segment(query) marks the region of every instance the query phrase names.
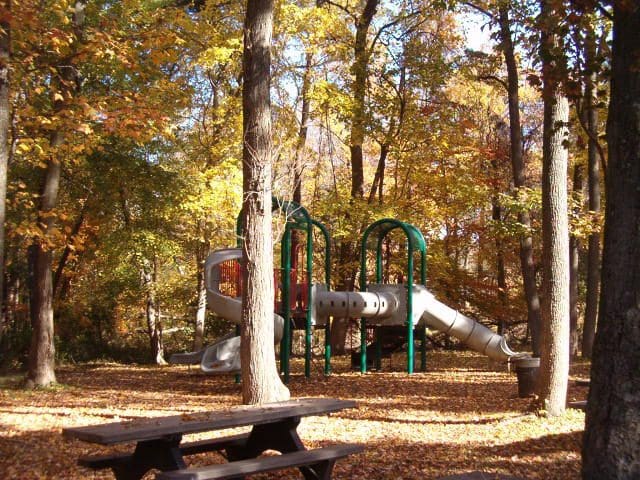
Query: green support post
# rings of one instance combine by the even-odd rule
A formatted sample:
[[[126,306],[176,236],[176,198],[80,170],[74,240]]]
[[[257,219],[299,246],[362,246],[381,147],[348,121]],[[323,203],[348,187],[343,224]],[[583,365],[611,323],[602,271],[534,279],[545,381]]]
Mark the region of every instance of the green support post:
[[[414,337],[413,314],[413,242],[408,238],[408,242],[407,283],[407,361],[407,373],[411,374],[414,370]]]
[[[360,372],[365,374],[367,370],[366,365],[367,357],[366,346],[366,338],[367,336],[366,331],[367,323],[365,318],[362,318],[360,323],[361,325],[361,341],[360,364]]]
[[[325,241],[325,283],[328,290],[330,288],[331,272],[331,242],[329,232],[323,224],[317,221],[312,219],[312,224],[320,229]],[[324,331],[325,339],[324,362],[324,375],[330,375],[331,371],[331,327],[328,319]],[[310,310],[313,302],[311,285],[312,277],[309,272],[309,286],[308,307]]]
[[[330,322],[328,319],[325,328],[325,340],[324,363],[324,374],[328,376],[331,374],[331,331]]]
[[[306,311],[305,324],[305,377],[309,378],[311,375],[312,347],[311,302],[313,301],[312,294],[312,280],[313,258],[313,224],[307,223],[306,247],[307,293],[307,298],[308,302]]]
[[[284,320],[283,331],[283,337],[281,341],[280,353],[281,363],[281,370],[284,377],[284,383],[288,384],[290,376],[290,352],[291,344],[290,297],[290,283],[291,261],[291,228],[287,223],[281,245],[282,299],[281,312]]]

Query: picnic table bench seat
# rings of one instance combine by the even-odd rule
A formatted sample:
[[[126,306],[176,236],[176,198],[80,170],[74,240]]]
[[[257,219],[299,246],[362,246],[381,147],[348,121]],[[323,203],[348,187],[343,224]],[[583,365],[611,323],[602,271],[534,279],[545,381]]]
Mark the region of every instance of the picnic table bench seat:
[[[231,448],[242,447],[246,443],[249,436],[249,432],[220,438],[208,439],[197,441],[181,443],[179,447],[181,454],[185,456],[224,450]],[[103,469],[112,468],[129,463],[133,457],[133,453],[114,453],[116,454],[87,456],[79,458],[78,464],[82,466],[96,470]]]
[[[356,444],[341,444],[317,449],[303,450],[272,456],[267,456],[237,461],[223,464],[161,472],[156,475],[156,480],[221,480],[240,479],[247,475],[262,473],[290,468],[298,467],[306,473],[319,480],[330,480],[334,464],[337,460],[362,451],[364,446]]]

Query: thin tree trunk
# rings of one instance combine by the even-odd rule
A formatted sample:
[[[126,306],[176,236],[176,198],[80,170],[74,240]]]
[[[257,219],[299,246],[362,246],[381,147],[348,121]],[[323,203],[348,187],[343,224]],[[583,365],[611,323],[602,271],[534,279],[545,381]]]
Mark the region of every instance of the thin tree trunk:
[[[10,152],[10,143],[11,115],[9,98],[10,88],[9,68],[11,59],[10,42],[10,25],[6,15],[3,15],[0,25],[0,148],[0,339],[2,339],[5,322],[5,291],[4,286],[5,268],[5,228],[8,163]],[[10,11],[11,0],[0,1],[1,8],[7,15]]]
[[[160,316],[160,307],[157,298],[157,260],[155,259],[151,262],[147,262],[143,271],[143,281],[147,297],[146,302],[146,318],[151,351],[154,363],[158,365],[166,365],[167,363],[164,357],[164,351],[162,331],[162,324]]]
[[[526,167],[525,163],[519,105],[519,79],[514,47],[510,28],[509,7],[505,5],[499,9],[499,20],[501,45],[507,69],[507,78],[511,155],[514,184],[516,190],[526,186]],[[528,315],[528,324],[531,337],[532,349],[534,356],[538,356],[540,351],[540,326],[541,322],[540,303],[535,273],[535,264],[533,254],[533,240],[530,234],[520,237],[520,260],[524,291]],[[532,227],[529,212],[519,212],[518,221],[527,231]]]
[[[597,76],[593,67],[596,60],[595,35],[593,30],[587,33],[586,62],[589,67],[585,80],[585,105],[587,120],[587,128],[589,132],[588,153],[588,210],[597,214],[601,211],[600,200],[601,195],[600,188],[600,158],[599,149],[597,144],[598,130],[597,92],[596,85]],[[600,281],[600,232],[589,234],[588,242],[587,288],[585,314],[583,329],[582,348],[582,357],[590,358],[592,353],[597,321]]]
[[[53,279],[53,296],[55,297],[60,290],[60,286],[63,278],[63,273],[71,253],[71,249],[70,245],[66,245],[60,258]],[[74,225],[73,229],[69,236],[69,241],[73,241],[73,238],[78,235],[84,223],[86,213],[88,206],[87,200],[85,201],[78,219]]]
[[[580,239],[572,234],[569,241],[569,258],[570,280],[569,288],[570,298],[570,357],[577,357],[579,348],[578,323],[579,277],[579,265]],[[574,165],[573,188],[573,199],[576,205],[576,214],[580,214],[582,204],[584,183],[583,165],[577,163]]]
[[[602,290],[591,372],[591,384],[587,404],[585,431],[582,454],[582,479],[587,480],[611,479],[620,480],[637,480],[640,476],[640,237],[640,194],[638,190],[640,183],[640,72],[638,61],[640,57],[640,5],[636,2],[614,1],[611,89],[607,133],[609,155],[606,179],[606,200],[602,273]]]
[[[206,294],[205,275],[204,268],[206,259],[209,252],[209,242],[199,242],[196,251],[197,274],[196,272],[197,306],[195,319],[194,338],[193,351],[198,351],[202,349],[204,345],[204,334],[206,315],[206,309],[207,303]]]
[[[383,198],[384,178],[386,166],[386,161],[389,151],[389,144],[386,142],[380,145],[380,151],[378,163],[368,198],[368,203],[372,204],[377,196],[379,205],[383,204]]]
[[[561,91],[562,59],[557,57],[559,39],[551,24],[562,17],[562,12],[553,7],[552,0],[541,0],[541,57],[543,61],[543,90],[544,112],[542,187],[543,267],[544,300],[542,306],[542,320],[541,362],[538,381],[538,391],[541,405],[551,417],[559,415],[565,411],[569,366],[569,245],[567,191],[567,168],[568,154],[566,144],[568,140],[568,120],[569,108],[567,99]]]
[[[310,108],[310,101],[309,94],[311,83],[311,71],[313,55],[307,52],[301,92],[302,101],[300,126],[295,150],[293,196],[293,201],[299,204],[302,204],[302,174],[303,166],[302,166],[308,131],[308,127]]]
[[[273,15],[273,0],[248,0],[244,28],[243,73],[243,234],[243,277],[245,288],[242,305],[241,351],[243,403],[256,404],[285,400],[290,397],[289,391],[280,380],[275,360],[273,306],[274,291],[273,278],[273,255],[271,213],[271,177],[272,155],[270,93],[271,44]]]

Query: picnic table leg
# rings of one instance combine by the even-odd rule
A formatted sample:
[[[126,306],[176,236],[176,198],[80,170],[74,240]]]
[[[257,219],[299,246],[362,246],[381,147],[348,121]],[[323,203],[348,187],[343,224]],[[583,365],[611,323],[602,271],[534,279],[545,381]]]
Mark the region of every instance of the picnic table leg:
[[[300,417],[291,417],[280,421],[266,424],[254,425],[245,446],[239,448],[233,447],[226,450],[229,461],[234,461],[251,458],[255,458],[267,450],[274,450],[284,453],[288,453],[306,449],[297,432],[297,427],[300,422]],[[306,480],[329,480],[334,462],[322,462],[312,467],[299,467],[301,472]]]
[[[112,469],[117,480],[139,480],[150,470],[155,468],[164,471],[176,470],[186,468],[186,465],[179,447],[182,435],[178,434],[169,436],[165,438],[138,442],[134,452],[130,460],[113,466]]]

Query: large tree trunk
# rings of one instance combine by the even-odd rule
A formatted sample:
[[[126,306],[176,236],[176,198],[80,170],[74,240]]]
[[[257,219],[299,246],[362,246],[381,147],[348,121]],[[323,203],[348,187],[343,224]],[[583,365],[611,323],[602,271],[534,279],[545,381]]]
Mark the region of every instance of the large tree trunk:
[[[65,141],[64,132],[56,129],[51,135],[49,143],[51,149],[43,179],[38,216],[38,223],[41,227],[42,233],[30,247],[31,267],[31,294],[30,311],[32,326],[32,338],[29,357],[29,364],[26,382],[26,387],[45,386],[56,382],[54,369],[55,365],[52,266],[53,254],[47,241],[54,224],[53,211],[57,205],[61,171],[60,148]],[[78,80],[79,73],[69,58],[62,58],[57,66],[52,82],[52,92],[60,95],[54,102],[54,115],[64,115],[68,105],[68,99],[74,95],[76,86],[80,84]],[[81,39],[85,5],[84,1],[76,0],[73,9],[73,24],[76,41],[73,45],[76,50]]]
[[[9,77],[10,51],[10,23],[4,16],[0,21],[0,339],[2,338],[5,317],[4,284],[5,233],[6,201],[7,185],[8,163],[10,148],[9,144],[11,121],[9,95],[10,88]],[[1,9],[8,13],[10,9],[10,0],[0,1]]]
[[[243,75],[243,217],[243,277],[245,288],[242,306],[241,353],[243,403],[254,404],[286,400],[290,395],[288,390],[280,380],[275,361],[273,307],[274,290],[273,279],[273,255],[271,213],[271,175],[272,157],[270,91],[271,44],[273,13],[273,0],[248,0],[244,28]]]
[[[592,28],[587,34],[587,43],[585,48],[587,69],[585,81],[585,105],[589,140],[588,145],[588,207],[590,212],[599,213],[601,209],[600,204],[600,156],[597,143],[598,131],[597,91],[596,84],[597,77],[594,66],[596,59],[595,34]],[[598,308],[600,281],[600,232],[589,234],[588,242],[587,288],[585,314],[583,329],[582,348],[582,357],[591,358],[596,328],[596,321],[598,313]]]
[[[552,5],[552,0],[541,0],[541,56],[543,60],[543,90],[544,114],[542,191],[543,267],[544,295],[542,309],[541,363],[538,384],[538,393],[542,406],[550,416],[558,415],[565,411],[569,366],[569,246],[567,191],[567,169],[568,153],[566,145],[568,138],[568,120],[569,108],[568,101],[561,91],[560,79],[563,72],[563,59],[558,57],[559,39],[551,25],[564,14]]]
[[[609,157],[606,179],[606,203],[600,310],[594,346],[582,457],[583,461],[582,478],[586,480],[612,479],[619,480],[634,480],[640,478],[640,237],[640,192],[640,77],[640,5],[636,2],[615,1],[614,7],[611,92],[607,130]]]
[[[580,239],[574,235],[571,234],[569,244],[569,258],[570,280],[569,288],[570,296],[570,357],[576,357],[578,354],[579,341],[578,330],[578,318],[579,282],[579,265]],[[583,175],[583,164],[574,164],[573,189],[572,195],[576,206],[575,214],[579,215],[582,209],[583,191],[584,186]]]
[[[35,239],[33,244],[29,247],[30,267],[30,310],[32,333],[26,384],[27,388],[46,386],[56,382],[55,371],[54,320],[53,304],[52,255],[51,247],[46,244],[46,236],[53,226],[54,219],[51,213],[57,203],[61,171],[60,161],[53,157],[64,140],[62,132],[58,131],[53,134],[50,143],[53,152],[48,161],[43,182],[38,219],[43,231],[43,237]]]
[[[507,77],[511,157],[514,185],[516,190],[526,186],[526,171],[519,105],[519,81],[517,65],[510,27],[509,8],[506,4],[499,9],[499,20],[501,45],[507,69]],[[540,302],[536,283],[535,268],[533,253],[533,241],[531,235],[527,234],[522,236],[520,240],[520,260],[524,291],[528,315],[528,324],[531,337],[533,355],[538,356],[540,351],[540,325],[541,321],[540,308]],[[525,228],[529,230],[531,226],[530,216],[528,212],[519,212],[517,221]]]

